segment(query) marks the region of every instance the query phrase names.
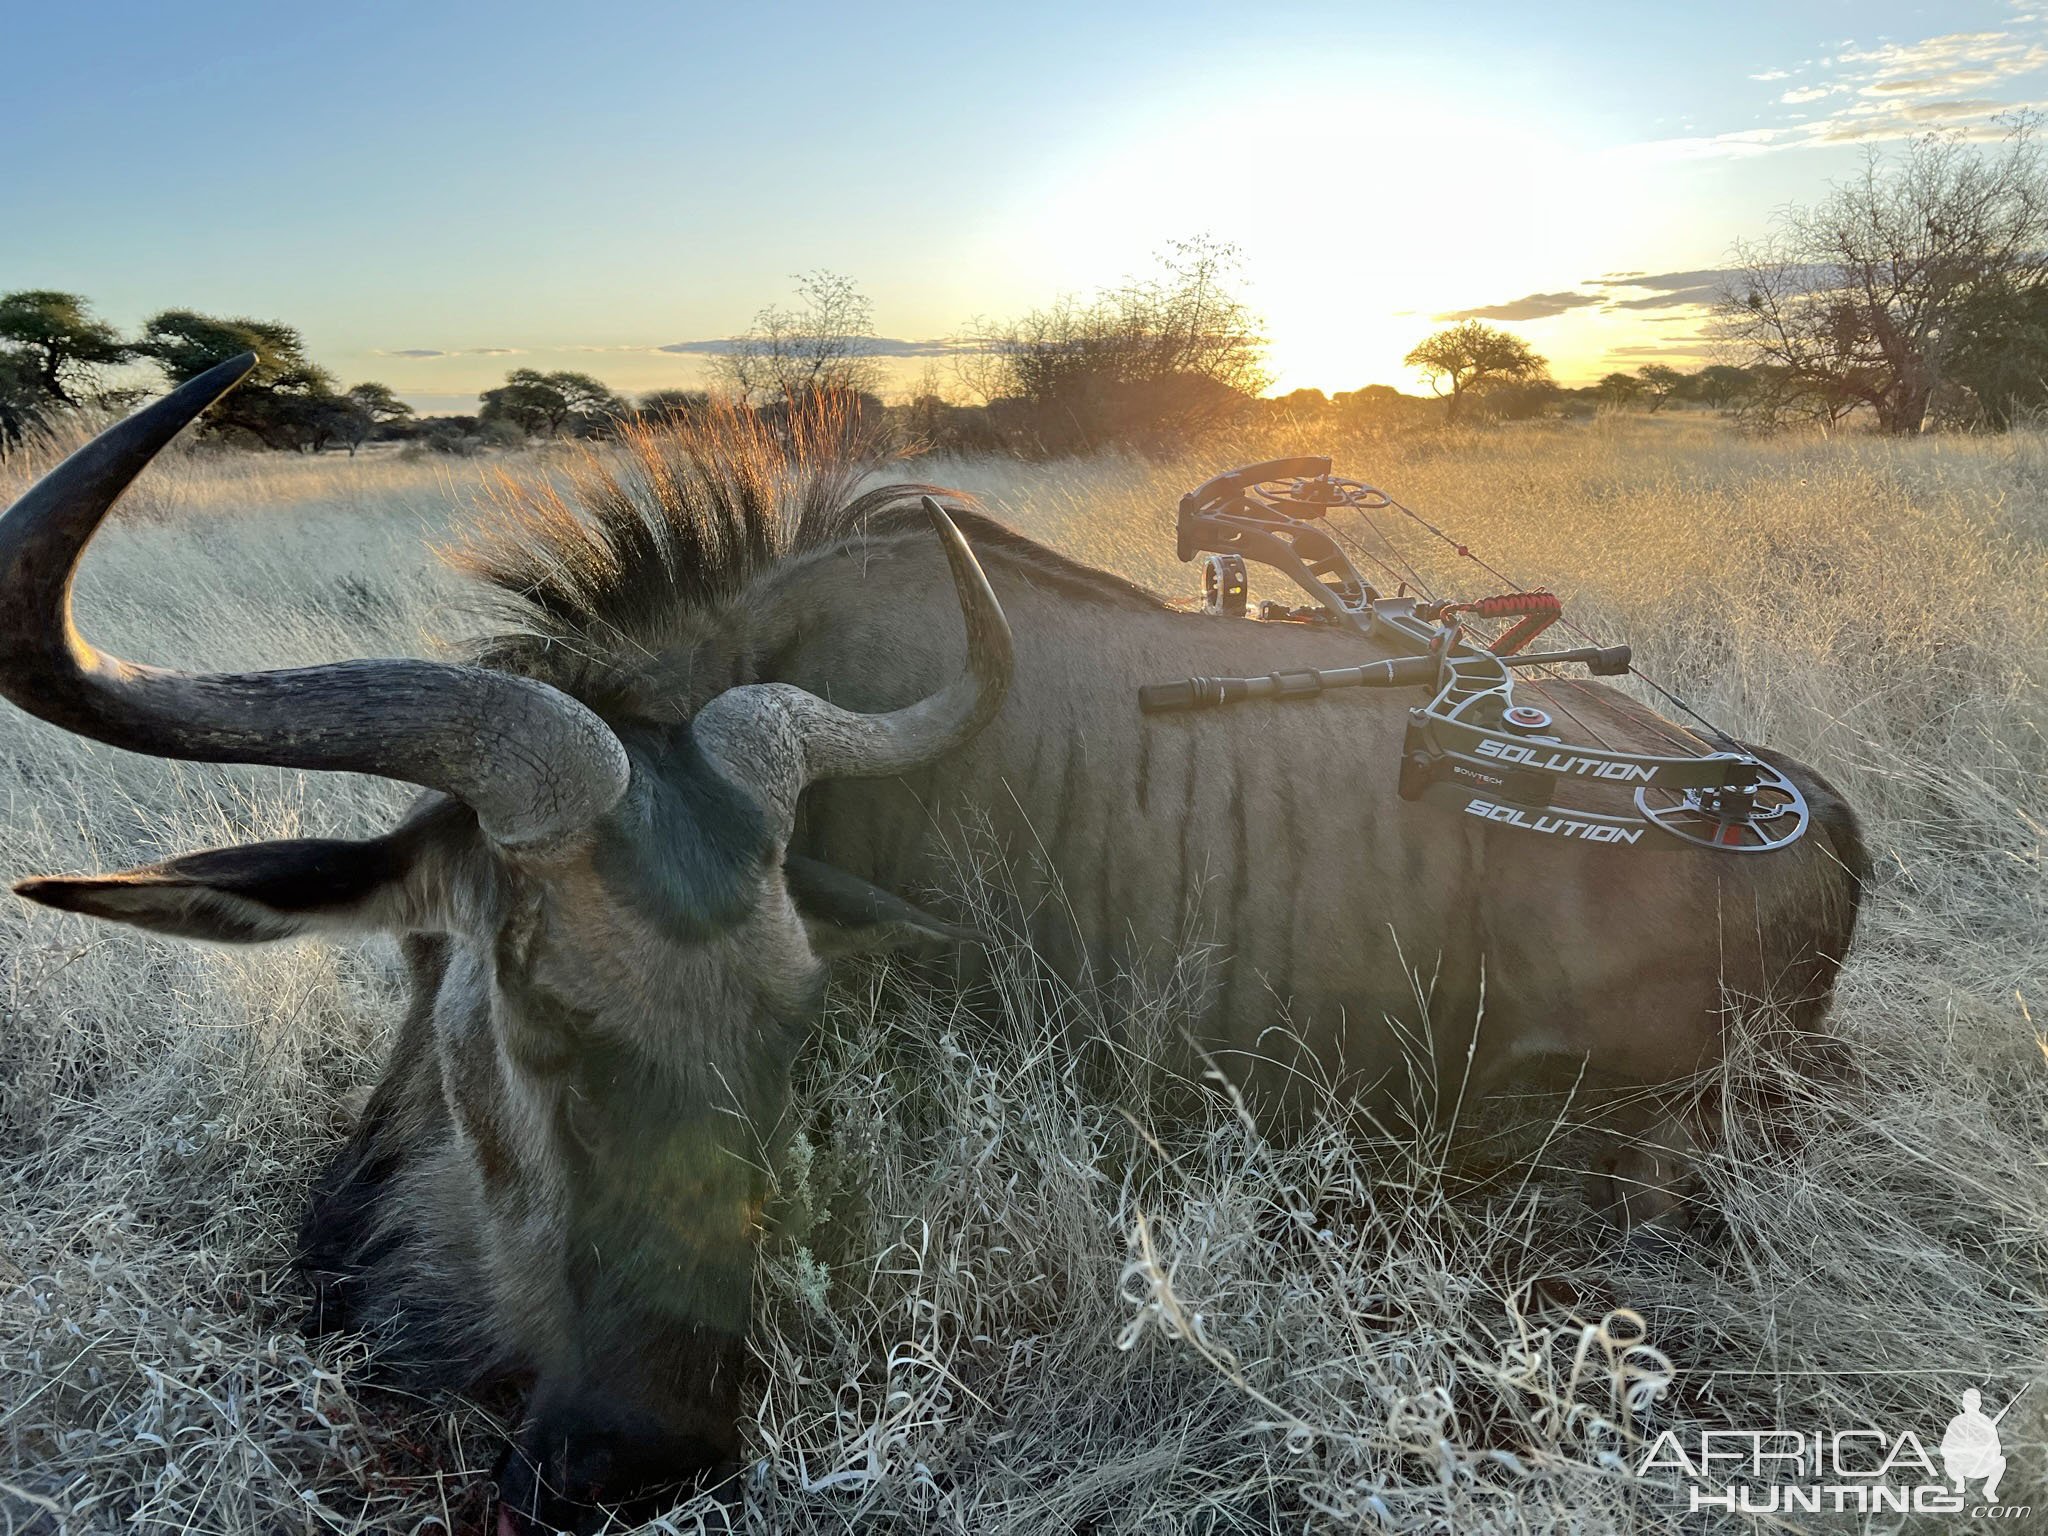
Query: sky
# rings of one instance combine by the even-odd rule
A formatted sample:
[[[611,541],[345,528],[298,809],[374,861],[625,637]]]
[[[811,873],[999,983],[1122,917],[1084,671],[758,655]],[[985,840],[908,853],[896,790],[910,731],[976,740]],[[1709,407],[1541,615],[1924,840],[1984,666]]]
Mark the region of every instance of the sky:
[[[285,320],[343,384],[378,378],[424,409],[466,409],[510,367],[578,368],[630,393],[702,382],[708,344],[743,330],[762,305],[791,303],[795,274],[828,268],[864,290],[899,383],[972,329],[975,317],[1009,315],[1145,273],[1168,241],[1204,234],[1240,248],[1245,297],[1267,323],[1276,388],[1422,387],[1401,357],[1448,318],[1483,318],[1523,334],[1568,384],[1653,360],[1699,362],[1706,300],[1736,240],[1766,233],[1776,209],[1823,195],[1866,151],[1936,127],[1993,137],[1996,113],[2048,102],[2048,1],[1724,0],[1717,4],[1274,3],[784,4],[427,0],[302,8],[227,0],[46,4],[0,0],[0,50],[10,62],[0,170],[0,287],[73,290],[123,328],[170,307]]]

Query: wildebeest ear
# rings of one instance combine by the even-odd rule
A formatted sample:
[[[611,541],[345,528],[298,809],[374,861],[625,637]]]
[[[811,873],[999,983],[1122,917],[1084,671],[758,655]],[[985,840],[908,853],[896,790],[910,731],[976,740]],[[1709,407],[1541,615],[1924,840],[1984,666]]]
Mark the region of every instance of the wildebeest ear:
[[[196,853],[111,875],[26,878],[13,887],[16,894],[41,904],[179,937],[225,943],[262,943],[304,934],[432,929],[442,925],[431,891],[445,889],[447,881],[427,876],[435,845],[416,825],[364,841],[310,839],[267,842]]]
[[[783,868],[790,895],[806,924],[815,950],[827,958],[874,951],[920,942],[978,943],[978,934],[944,921],[880,887],[828,864],[799,855],[786,855]]]

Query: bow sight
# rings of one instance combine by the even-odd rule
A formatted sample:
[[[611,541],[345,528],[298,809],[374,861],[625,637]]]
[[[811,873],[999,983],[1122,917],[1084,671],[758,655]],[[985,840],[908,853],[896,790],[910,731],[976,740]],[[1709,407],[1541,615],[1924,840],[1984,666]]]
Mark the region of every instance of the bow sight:
[[[1470,558],[1470,552],[1372,485],[1332,474],[1329,458],[1305,457],[1254,464],[1214,478],[1180,500],[1176,551],[1184,563],[1202,555],[1204,607],[1212,614],[1243,619],[1248,611],[1248,560],[1282,571],[1315,601],[1306,607],[1261,602],[1256,622],[1319,623],[1345,629],[1393,655],[1344,667],[1276,672],[1256,677],[1193,678],[1141,687],[1140,706],[1147,714],[1201,709],[1253,700],[1306,700],[1343,688],[1427,688],[1434,696],[1410,711],[1399,776],[1401,797],[1438,804],[1496,823],[1554,837],[1633,845],[1649,830],[1686,844],[1744,853],[1773,851],[1798,839],[1810,820],[1805,798],[1784,775],[1717,731],[1728,749],[1675,757],[1565,743],[1549,710],[1514,700],[1516,670],[1578,665],[1597,678],[1634,671],[1626,645],[1529,652],[1526,647],[1563,614],[1550,592],[1520,590],[1465,603],[1379,593],[1359,574],[1327,523],[1332,511],[1399,512]],[[1587,788],[1593,799],[1626,791],[1632,798],[1606,810],[1563,808],[1554,802],[1561,782]],[[1465,626],[1471,618],[1510,621],[1491,642],[1475,644]]]

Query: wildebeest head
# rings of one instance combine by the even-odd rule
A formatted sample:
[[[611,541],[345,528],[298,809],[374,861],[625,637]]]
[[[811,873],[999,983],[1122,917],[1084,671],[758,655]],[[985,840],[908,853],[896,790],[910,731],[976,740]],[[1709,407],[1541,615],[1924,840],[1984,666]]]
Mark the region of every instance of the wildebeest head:
[[[822,984],[822,923],[920,924],[916,910],[831,871],[783,860],[801,791],[819,778],[896,774],[970,739],[998,709],[1011,673],[1009,632],[987,580],[945,511],[927,501],[966,618],[968,667],[941,691],[889,714],[855,714],[787,684],[733,686],[675,725],[613,724],[547,683],[490,668],[405,660],[356,661],[283,671],[196,675],[143,666],[99,653],[72,626],[69,593],[77,560],[116,497],[160,448],[251,366],[247,358],[196,379],[76,452],[0,518],[0,693],[39,717],[103,742],[162,757],[374,773],[431,790],[394,831],[369,841],[299,840],[203,852],[115,875],[24,880],[18,893],[45,904],[190,938],[247,943],[310,933],[384,931],[426,937],[427,1083],[376,1106],[398,1139],[439,1141],[387,1195],[414,1222],[465,1230],[481,1294],[456,1300],[490,1316],[491,1346],[535,1375],[525,1431],[505,1474],[508,1505],[565,1524],[587,1519],[589,1500],[625,1497],[732,1460],[736,1381],[762,1197],[761,1147]]]

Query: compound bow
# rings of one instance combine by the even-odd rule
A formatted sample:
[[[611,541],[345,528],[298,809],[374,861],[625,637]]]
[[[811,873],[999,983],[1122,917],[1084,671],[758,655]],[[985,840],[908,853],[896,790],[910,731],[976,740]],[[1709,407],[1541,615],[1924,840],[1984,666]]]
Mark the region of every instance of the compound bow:
[[[1148,714],[1209,708],[1253,700],[1307,700],[1347,687],[1431,689],[1432,698],[1410,711],[1398,781],[1400,794],[1534,834],[1635,846],[1646,833],[1736,854],[1771,852],[1799,839],[1810,821],[1807,803],[1791,780],[1724,735],[1727,750],[1672,757],[1566,744],[1554,731],[1550,712],[1514,699],[1516,669],[1577,664],[1597,678],[1635,671],[1626,645],[1531,652],[1525,648],[1563,614],[1559,600],[1550,592],[1519,590],[1465,604],[1381,593],[1365,581],[1334,538],[1326,520],[1338,509],[1409,512],[1376,486],[1334,475],[1327,457],[1302,457],[1249,465],[1212,479],[1180,500],[1176,551],[1184,563],[1202,554],[1204,606],[1212,614],[1242,618],[1248,613],[1248,560],[1282,571],[1315,600],[1309,608],[1262,603],[1257,621],[1333,624],[1397,654],[1347,667],[1276,672],[1256,677],[1193,678],[1141,687],[1140,708]],[[1633,792],[1629,810],[1570,810],[1553,803],[1561,781]],[[1474,644],[1464,627],[1468,617],[1514,621],[1490,643]]]

